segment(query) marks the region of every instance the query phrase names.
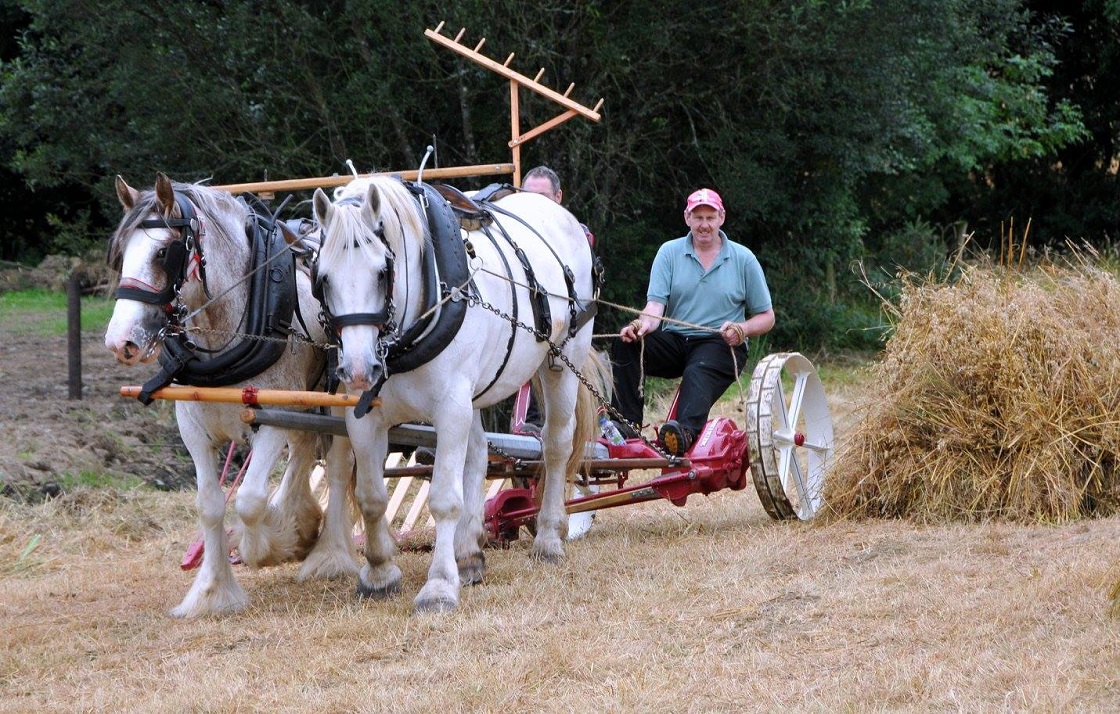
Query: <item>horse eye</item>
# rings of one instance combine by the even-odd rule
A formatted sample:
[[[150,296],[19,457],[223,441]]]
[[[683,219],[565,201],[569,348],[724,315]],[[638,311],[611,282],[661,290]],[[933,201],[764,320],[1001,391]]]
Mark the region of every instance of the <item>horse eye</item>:
[[[167,252],[167,247],[162,247],[156,251],[156,258],[162,261],[166,258]]]

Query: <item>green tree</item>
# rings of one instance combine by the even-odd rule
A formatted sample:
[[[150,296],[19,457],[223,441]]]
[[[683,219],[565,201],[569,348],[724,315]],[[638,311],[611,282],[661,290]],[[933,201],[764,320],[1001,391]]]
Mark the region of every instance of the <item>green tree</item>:
[[[504,161],[509,154],[508,82],[423,38],[423,30],[446,18],[448,35],[464,27],[468,46],[485,37],[484,53],[499,60],[516,52],[512,66],[561,90],[575,81],[574,97],[587,104],[605,98],[599,125],[576,118],[523,146],[524,164],[549,163],[563,175],[567,205],[594,229],[607,267],[609,301],[641,305],[651,258],[660,242],[683,233],[683,196],[700,185],[721,191],[730,210],[727,232],[759,253],[772,283],[780,320],[772,339],[779,347],[802,347],[830,340],[857,288],[847,269],[853,259],[874,254],[887,261],[902,241],[916,241],[928,227],[928,245],[905,254],[924,257],[942,241],[937,226],[979,219],[970,211],[992,195],[991,184],[1047,174],[1062,150],[1115,139],[1095,127],[1107,126],[1109,97],[1054,89],[1115,60],[1114,24],[1095,23],[1086,49],[1072,50],[1064,23],[1040,3],[1023,0],[800,0],[793,2],[559,0],[550,4],[469,0],[447,9],[427,0],[404,5],[386,0],[352,0],[341,6],[307,0],[132,5],[115,0],[93,6],[79,0],[25,0],[9,5],[27,19],[16,52],[0,58],[0,148],[8,166],[43,197],[59,243],[86,219],[93,236],[117,215],[110,183],[117,172],[140,185],[158,169],[184,180],[239,181],[321,175],[343,170],[348,157],[363,170],[416,167],[427,143],[435,144],[440,165]],[[534,127],[560,113],[554,103],[522,91],[522,125]],[[1115,1],[1096,0],[1074,17],[1114,18]],[[1085,134],[1077,107],[1083,101],[1094,114],[1094,135]],[[608,330],[627,318],[607,310],[601,321]],[[1064,75],[1059,55],[1078,67]]]

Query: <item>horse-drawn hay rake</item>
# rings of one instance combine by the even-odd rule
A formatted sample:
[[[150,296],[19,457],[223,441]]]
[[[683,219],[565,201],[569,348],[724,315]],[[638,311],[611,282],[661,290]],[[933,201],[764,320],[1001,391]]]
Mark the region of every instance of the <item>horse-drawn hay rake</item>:
[[[421,612],[456,608],[460,583],[479,582],[483,573],[482,541],[506,545],[535,524],[533,555],[546,560],[562,559],[565,511],[569,537],[585,532],[593,511],[661,499],[683,507],[690,495],[745,489],[750,480],[770,517],[809,519],[818,511],[833,447],[832,423],[821,383],[811,363],[797,353],[772,354],[759,362],[750,379],[742,429],[729,417],[711,419],[684,456],[670,456],[650,439],[584,440],[594,407],[576,394],[580,384],[603,402],[604,364],[590,346],[600,275],[579,222],[557,204],[536,194],[501,191],[476,203],[455,190],[419,180],[509,173],[520,183],[520,144],[578,115],[598,122],[599,114],[536,81],[490,59],[442,34],[442,24],[426,36],[510,79],[513,163],[451,168],[412,171],[416,183],[375,175],[210,187],[174,183],[160,173],[151,192],[137,191],[118,178],[118,197],[126,211],[109,253],[123,274],[105,344],[127,365],[159,357],[163,369],[143,386],[122,388],[122,395],[181,400],[175,412],[198,473],[200,515],[205,541],[192,550],[203,566],[175,615],[238,611],[248,601],[229,568],[221,484],[212,462],[221,439],[261,444],[235,504],[244,526],[237,548],[252,566],[305,557],[299,577],[335,577],[355,572],[343,504],[348,477],[357,474],[354,492],[364,522],[366,565],[359,572],[358,595],[383,598],[401,588],[391,541],[410,540],[427,524],[425,497],[435,524],[432,568],[416,603]],[[496,403],[535,373],[542,383],[543,436],[483,431],[478,409]],[[321,242],[309,244],[275,216],[257,196],[229,197],[233,192],[271,193],[316,188],[312,204]],[[330,495],[319,532],[319,510],[303,473],[315,449],[311,431],[341,436],[326,456]],[[518,127],[518,90],[523,86],[565,107],[562,114],[523,134]],[[337,374],[354,395],[282,390],[286,377],[281,364],[311,390],[325,372]],[[270,498],[267,475],[286,444],[290,459],[280,486]],[[323,368],[320,358],[328,341],[335,345],[338,369]],[[217,297],[235,289],[236,309],[211,310]],[[252,246],[237,245],[238,226],[256,226]],[[402,456],[438,446],[432,465]],[[634,470],[661,472],[642,484],[627,483]],[[289,256],[284,244],[304,250],[308,271]],[[564,477],[577,480],[575,498],[565,499]],[[333,201],[320,189],[345,184]],[[248,334],[230,317],[248,315]],[[268,374],[267,389],[246,386]],[[307,325],[313,299],[321,317]],[[184,324],[199,313],[205,328]],[[239,421],[229,403],[243,404]],[[396,481],[388,495],[382,477]]]

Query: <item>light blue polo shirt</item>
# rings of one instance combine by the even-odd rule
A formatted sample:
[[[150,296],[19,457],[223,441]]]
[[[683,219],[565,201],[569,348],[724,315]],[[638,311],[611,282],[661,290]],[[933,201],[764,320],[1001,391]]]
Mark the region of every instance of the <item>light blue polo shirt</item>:
[[[668,241],[661,246],[652,265],[647,300],[666,305],[665,315],[673,319],[717,329],[726,321],[743,321],[748,317],[771,308],[772,302],[763,271],[753,252],[743,245],[732,242],[721,229],[722,246],[719,255],[706,273],[694,253],[691,235]],[[663,322],[660,329],[692,335],[709,334],[685,326]]]

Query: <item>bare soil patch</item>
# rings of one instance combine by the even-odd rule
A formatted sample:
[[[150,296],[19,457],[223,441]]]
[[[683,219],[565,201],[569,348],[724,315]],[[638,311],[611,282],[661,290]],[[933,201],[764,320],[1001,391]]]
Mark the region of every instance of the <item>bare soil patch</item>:
[[[171,405],[158,402],[148,407],[119,396],[120,385],[139,383],[154,373],[154,367],[131,371],[118,365],[104,346],[100,332],[85,332],[81,341],[82,399],[69,399],[67,336],[44,334],[34,325],[39,316],[8,313],[0,316],[0,420],[4,435],[0,442],[0,493],[32,502],[84,483],[145,483],[159,489],[179,489],[194,484],[193,468],[178,436]]]

